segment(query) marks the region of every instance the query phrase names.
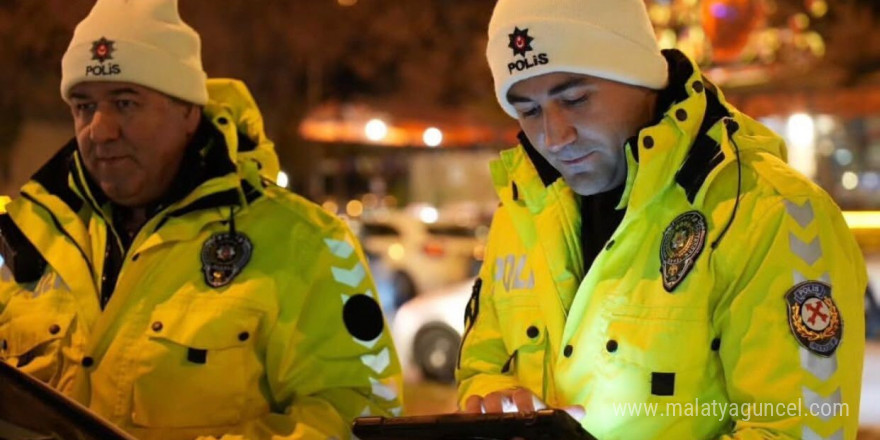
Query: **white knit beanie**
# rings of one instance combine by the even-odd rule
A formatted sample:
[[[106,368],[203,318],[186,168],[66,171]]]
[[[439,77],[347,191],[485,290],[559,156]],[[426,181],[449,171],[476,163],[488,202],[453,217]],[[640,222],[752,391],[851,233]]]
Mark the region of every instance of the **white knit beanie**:
[[[68,102],[70,89],[78,83],[86,81],[110,81],[127,82],[141,85],[194,104],[204,105],[207,101],[206,75],[202,67],[199,35],[182,20],[178,13],[178,0],[98,0],[89,14],[75,29],[72,41],[62,59],[61,95]]]
[[[496,95],[501,106],[510,115],[516,118],[516,112],[505,96],[512,85],[525,79],[552,72],[566,72],[589,75],[628,84],[642,86],[653,89],[663,89],[667,82],[667,64],[659,49],[643,0],[498,0],[489,24],[487,58],[494,78]]]

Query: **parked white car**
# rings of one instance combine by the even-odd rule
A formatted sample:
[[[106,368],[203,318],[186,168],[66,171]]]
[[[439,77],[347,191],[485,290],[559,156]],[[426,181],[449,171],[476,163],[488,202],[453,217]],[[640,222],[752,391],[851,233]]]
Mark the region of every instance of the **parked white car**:
[[[443,288],[430,291],[416,297],[399,308],[392,324],[392,335],[405,371],[418,371],[425,378],[442,382],[453,382],[455,369],[464,326],[464,317],[465,309],[470,298],[475,278],[471,278]]]
[[[366,251],[376,256],[390,272],[398,306],[422,292],[460,281],[474,275],[477,271],[481,262],[484,243],[479,237],[479,229],[475,226],[439,221],[428,223],[403,211],[390,214],[363,219],[361,226],[362,244]]]

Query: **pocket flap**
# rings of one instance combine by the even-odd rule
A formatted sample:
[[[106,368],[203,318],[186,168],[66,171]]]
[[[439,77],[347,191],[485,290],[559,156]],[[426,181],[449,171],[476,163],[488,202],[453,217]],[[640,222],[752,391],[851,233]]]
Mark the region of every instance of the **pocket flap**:
[[[160,307],[155,309],[151,315],[148,332],[151,338],[168,340],[182,346],[199,349],[210,350],[224,349],[243,345],[253,338],[259,324],[260,316],[257,312],[244,309],[229,308],[208,310],[195,310],[191,308],[183,309],[167,307]]]
[[[42,344],[61,338],[66,334],[75,314],[70,312],[59,314],[31,313],[13,318],[0,326],[0,357],[19,357],[29,352]]]
[[[530,347],[537,347],[537,349],[543,349],[546,336],[546,327],[543,321],[540,305],[532,295],[520,295],[512,300],[496,303],[496,310],[501,328],[505,329],[504,334],[505,343],[510,352]]]

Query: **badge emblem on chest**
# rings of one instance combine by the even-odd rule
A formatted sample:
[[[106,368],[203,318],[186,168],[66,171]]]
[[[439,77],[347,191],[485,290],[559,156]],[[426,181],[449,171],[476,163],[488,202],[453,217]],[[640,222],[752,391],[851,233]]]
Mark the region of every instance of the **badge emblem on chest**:
[[[251,241],[242,233],[219,233],[213,235],[204,243],[201,254],[202,267],[206,282],[210,287],[218,288],[230,283],[241,271],[250,260],[253,248]]]
[[[703,214],[697,211],[691,211],[677,216],[665,230],[662,239],[660,254],[663,285],[666,291],[671,293],[684,279],[693,267],[696,260],[702,251],[705,243],[707,227],[707,223]]]
[[[792,332],[801,345],[816,354],[827,358],[832,355],[841,341],[843,323],[838,309],[831,297],[831,287],[824,283],[816,281],[804,281],[794,286],[787,292],[786,297],[789,324]]]

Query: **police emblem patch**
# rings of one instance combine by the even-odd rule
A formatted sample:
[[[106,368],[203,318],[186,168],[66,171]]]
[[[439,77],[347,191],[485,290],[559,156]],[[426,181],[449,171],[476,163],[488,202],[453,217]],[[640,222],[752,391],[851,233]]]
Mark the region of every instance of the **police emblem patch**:
[[[787,305],[789,325],[794,336],[803,347],[820,356],[829,357],[834,353],[840,342],[842,337],[843,322],[838,309],[831,297],[831,286],[818,281],[805,281],[795,285],[787,292],[785,297]]]
[[[114,46],[114,41],[108,40],[104,37],[101,37],[100,39],[93,42],[91,47],[92,59],[98,61],[102,63],[108,59],[113,59],[112,54],[115,49]]]
[[[509,38],[509,43],[508,47],[512,49],[514,57],[515,55],[525,56],[527,52],[532,51],[531,42],[535,39],[528,35],[528,29],[520,29],[515,26],[514,33],[508,34]]]
[[[202,265],[206,283],[211,287],[218,288],[228,284],[238,275],[251,258],[253,246],[248,237],[243,234],[234,232],[232,233],[219,233],[213,235],[204,243],[201,254]]]
[[[684,279],[693,267],[695,261],[703,250],[706,238],[707,224],[705,217],[698,211],[690,211],[676,217],[665,230],[662,239],[660,251],[661,269],[664,289],[671,293]]]

